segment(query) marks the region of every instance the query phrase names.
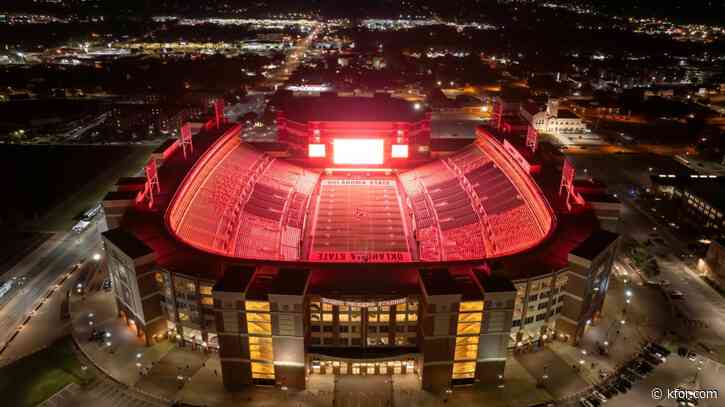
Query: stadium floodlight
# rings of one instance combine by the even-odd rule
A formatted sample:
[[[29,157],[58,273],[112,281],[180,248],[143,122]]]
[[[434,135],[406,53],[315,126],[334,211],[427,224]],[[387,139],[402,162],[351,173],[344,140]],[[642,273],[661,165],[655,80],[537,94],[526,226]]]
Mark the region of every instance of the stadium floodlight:
[[[408,145],[406,144],[394,144],[393,146],[392,144],[391,157],[394,158],[407,158],[409,154]]]

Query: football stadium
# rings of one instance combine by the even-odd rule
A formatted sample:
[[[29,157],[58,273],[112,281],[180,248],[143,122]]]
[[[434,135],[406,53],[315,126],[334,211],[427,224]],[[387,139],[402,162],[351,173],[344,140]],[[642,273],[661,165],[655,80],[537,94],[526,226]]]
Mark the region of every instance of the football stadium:
[[[208,122],[184,124],[179,139],[171,139],[153,152],[144,177],[120,179],[102,201],[108,230],[102,233],[120,316],[149,344],[164,338],[220,355],[224,386],[232,391],[248,385],[278,384],[303,389],[310,375],[418,375],[423,389],[438,390],[476,382],[498,383],[510,353],[521,347],[553,340],[576,342],[601,311],[619,238],[606,225],[618,216],[618,204],[607,196],[603,185],[576,181],[574,167],[555,149],[539,143],[535,131],[518,132],[479,126],[475,139],[440,139],[431,137],[431,113],[421,106],[385,95],[352,97],[324,94],[312,97],[289,96],[277,104],[275,142],[246,142],[243,125],[226,123],[218,111]]]

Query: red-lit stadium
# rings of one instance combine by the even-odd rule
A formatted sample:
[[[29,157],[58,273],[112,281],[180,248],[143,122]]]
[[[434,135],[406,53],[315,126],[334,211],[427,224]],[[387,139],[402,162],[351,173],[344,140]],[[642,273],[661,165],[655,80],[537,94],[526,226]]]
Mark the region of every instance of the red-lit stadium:
[[[319,97],[289,97],[278,105],[276,143],[245,143],[242,126],[225,124],[218,115],[192,136],[191,125],[184,126],[181,138],[160,146],[148,166],[146,179],[123,179],[103,201],[109,230],[103,234],[119,309],[149,343],[165,335],[219,352],[225,386],[233,390],[245,385],[277,383],[302,388],[311,374],[419,374],[423,388],[436,389],[477,381],[495,383],[504,368],[508,347],[554,338],[575,341],[600,312],[618,236],[603,229],[602,222],[618,209],[602,199],[602,187],[576,188],[573,168],[552,149],[538,146],[534,135],[478,129],[475,141],[431,139],[431,113],[406,101],[379,95],[370,98],[323,95]]]

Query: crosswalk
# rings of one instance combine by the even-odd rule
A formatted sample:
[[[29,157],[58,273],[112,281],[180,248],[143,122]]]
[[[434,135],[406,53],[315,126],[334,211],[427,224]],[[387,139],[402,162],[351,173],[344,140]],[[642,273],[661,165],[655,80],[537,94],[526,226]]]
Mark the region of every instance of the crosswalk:
[[[71,383],[52,396],[47,400],[39,405],[42,407],[60,407],[69,406],[73,405],[73,401],[80,390],[80,386],[75,383]]]
[[[89,386],[83,388],[77,384],[73,383],[64,388],[44,402],[39,405],[41,407],[155,407],[168,406],[168,404],[151,396],[148,396],[128,388],[122,385],[106,379],[100,379]]]
[[[103,379],[96,382],[84,390],[82,395],[78,397],[79,406],[125,407],[159,407],[169,405],[157,399],[127,388],[122,385],[106,379]]]

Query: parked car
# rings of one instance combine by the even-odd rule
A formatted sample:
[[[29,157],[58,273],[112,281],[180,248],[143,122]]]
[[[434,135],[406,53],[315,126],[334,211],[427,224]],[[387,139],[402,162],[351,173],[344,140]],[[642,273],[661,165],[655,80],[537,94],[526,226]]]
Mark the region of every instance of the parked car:
[[[624,381],[626,383],[624,384],[632,385],[638,381],[639,379],[640,378],[630,374],[628,375],[625,374],[629,372],[624,372],[619,376],[618,380]]]
[[[657,349],[651,346],[644,349],[644,352],[655,357],[659,359],[663,362],[666,362],[666,355],[662,353]]]
[[[662,363],[662,359],[656,356],[652,355],[648,353],[644,353],[639,356],[642,358],[653,365],[657,366],[658,365]]]
[[[678,406],[687,407],[693,407],[698,405],[698,403],[697,399],[688,399],[678,398],[677,400]]]
[[[683,299],[685,296],[686,295],[682,292],[678,290],[670,290],[668,293],[668,294],[671,299]]]
[[[600,392],[596,390],[593,390],[592,393],[593,396],[597,398],[600,402],[605,403],[606,403],[608,399],[605,395]]]
[[[617,388],[610,382],[610,383],[606,385],[606,390],[612,394],[612,396],[615,396],[619,394],[619,392]]]
[[[649,346],[655,349],[666,357],[670,355],[671,353],[672,352],[668,349],[656,343],[652,342],[648,344],[650,345]]]
[[[644,379],[646,377],[646,373],[644,372],[639,371],[637,368],[626,368],[625,370],[626,372],[631,374],[640,379]]]

